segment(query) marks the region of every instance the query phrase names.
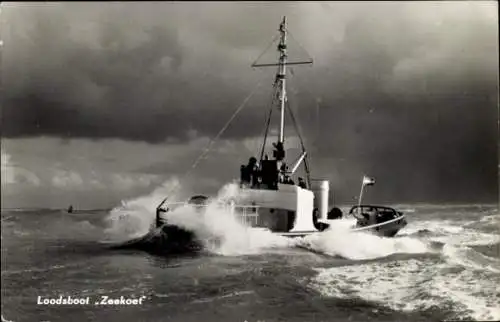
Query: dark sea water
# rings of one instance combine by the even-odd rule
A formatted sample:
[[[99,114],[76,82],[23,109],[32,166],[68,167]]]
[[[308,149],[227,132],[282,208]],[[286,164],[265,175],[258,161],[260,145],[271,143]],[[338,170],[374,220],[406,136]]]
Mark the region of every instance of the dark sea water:
[[[458,206],[402,205],[398,207],[408,214],[409,225],[391,240],[364,233],[347,232],[348,220],[342,220],[337,227],[320,238],[309,238],[283,241],[263,234],[248,234],[215,220],[206,233],[227,234],[226,242],[201,254],[189,254],[181,256],[156,256],[140,251],[111,250],[105,241],[112,234],[121,236],[123,240],[145,232],[152,220],[152,214],[135,204],[127,211],[86,211],[70,214],[62,210],[18,210],[2,211],[1,259],[2,271],[2,319],[12,321],[232,321],[298,321],[410,321],[467,320],[500,320],[500,216],[496,207],[485,205]],[[72,297],[89,298],[89,305],[37,305],[37,296],[44,298]],[[113,298],[145,297],[141,305],[94,305],[104,295]]]

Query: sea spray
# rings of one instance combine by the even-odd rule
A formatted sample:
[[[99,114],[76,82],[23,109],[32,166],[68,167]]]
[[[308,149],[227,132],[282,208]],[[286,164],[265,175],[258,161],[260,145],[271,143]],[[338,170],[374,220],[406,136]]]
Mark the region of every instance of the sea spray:
[[[235,183],[230,183],[223,186],[217,194],[202,211],[192,205],[182,205],[168,212],[168,223],[195,233],[196,237],[204,243],[207,250],[222,255],[232,255],[256,253],[265,248],[274,247],[287,247],[291,241],[284,237],[277,236],[266,230],[250,229],[239,221],[238,217],[233,215],[227,204],[231,199],[236,201],[245,194],[239,189],[239,185]],[[122,202],[121,206],[113,209],[107,217],[108,227],[105,231],[108,239],[115,241],[124,241],[146,235],[149,231],[154,221],[156,207],[170,190],[172,186],[177,185],[177,180],[172,180],[165,183],[150,194]],[[177,196],[184,195],[184,200],[189,199],[185,191]]]
[[[173,187],[178,186],[178,180],[175,178],[167,181],[150,193],[150,194],[127,200],[121,202],[121,205],[112,209],[106,218],[106,226],[105,233],[108,238],[115,241],[125,241],[129,239],[145,235],[149,230],[154,221],[156,208],[159,204],[171,191]],[[177,195],[186,194],[182,190]]]
[[[276,235],[265,229],[252,229],[241,222],[239,216],[233,214],[227,204],[228,200],[238,200],[244,193],[239,188],[237,184],[231,183],[224,186],[218,193],[216,198],[210,200],[208,204],[202,209],[197,209],[196,206],[186,205],[180,207],[168,213],[168,223],[194,232],[198,239],[203,242],[206,249],[212,252],[222,255],[234,255],[253,254],[261,252],[265,249],[290,246],[293,243],[288,238]]]
[[[234,255],[253,254],[276,248],[288,248],[299,247],[326,254],[356,260],[370,259],[383,257],[396,253],[423,253],[429,251],[425,243],[409,237],[397,238],[385,238],[376,236],[366,232],[354,232],[350,231],[356,221],[352,218],[332,221],[331,226],[327,231],[300,238],[289,238],[274,234],[265,228],[257,229],[248,227],[241,222],[239,216],[233,214],[228,205],[232,201],[238,202],[243,199],[245,192],[240,189],[238,184],[233,182],[223,186],[214,198],[210,199],[207,205],[200,209],[192,205],[182,205],[168,212],[168,223],[193,232],[204,245],[206,250],[222,255]],[[108,235],[115,240],[126,240],[142,236],[148,233],[154,220],[156,206],[161,202],[172,185],[176,185],[177,181],[173,180],[166,183],[148,195],[122,202],[122,206],[112,210],[107,218],[110,226],[107,230]]]

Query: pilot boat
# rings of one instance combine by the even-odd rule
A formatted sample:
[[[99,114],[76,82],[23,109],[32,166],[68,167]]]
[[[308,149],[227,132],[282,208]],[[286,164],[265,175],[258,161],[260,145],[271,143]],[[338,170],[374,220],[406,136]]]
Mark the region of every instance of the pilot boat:
[[[305,61],[288,61],[287,52],[287,37],[286,16],[279,25],[279,41],[277,48],[279,55],[279,62],[267,64],[252,63],[252,67],[278,67],[273,86],[274,97],[268,116],[266,130],[260,158],[250,157],[248,163],[240,168],[240,187],[238,195],[225,203],[234,215],[241,219],[242,224],[255,229],[262,229],[281,236],[292,237],[301,237],[313,234],[323,233],[333,221],[351,215],[356,219],[356,225],[352,227],[352,231],[368,231],[384,237],[392,237],[407,224],[402,212],[386,206],[365,205],[361,204],[364,188],[374,184],[374,179],[364,176],[361,187],[361,193],[357,204],[344,216],[338,207],[329,208],[329,180],[310,177],[307,151],[297,128],[294,116],[287,97],[286,83],[288,66],[295,65],[313,64],[312,59]],[[203,248],[203,244],[193,232],[169,223],[169,215],[176,207],[187,204],[193,205],[200,211],[214,200],[202,195],[197,195],[184,202],[176,203],[167,202],[168,196],[156,207],[156,218],[154,226],[148,235],[122,246],[130,246],[153,247],[166,251],[183,251]],[[297,131],[301,144],[301,154],[295,162],[289,165],[285,153],[285,111],[290,114],[290,118]],[[279,110],[280,116],[279,133],[277,141],[272,144],[272,158],[264,154],[271,117],[273,110]],[[293,180],[300,165],[304,166],[305,180],[299,177],[296,185]]]

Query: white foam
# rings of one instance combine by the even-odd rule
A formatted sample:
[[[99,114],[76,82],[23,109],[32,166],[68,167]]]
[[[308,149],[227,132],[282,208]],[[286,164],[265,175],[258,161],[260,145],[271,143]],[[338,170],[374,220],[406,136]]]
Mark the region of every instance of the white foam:
[[[439,242],[447,244],[467,246],[472,246],[491,245],[500,242],[500,234],[485,233],[472,228],[472,225],[477,223],[477,221],[465,221],[439,220],[434,220],[432,221],[416,221],[411,223],[400,231],[400,235],[411,235],[423,230],[429,231],[434,235],[421,238],[424,240]],[[486,219],[491,221],[493,219]]]
[[[476,271],[467,270],[453,271],[447,263],[435,265],[414,259],[406,261],[398,261],[338,267],[316,269],[319,273],[309,285],[325,296],[340,298],[349,298],[358,297],[368,301],[376,302],[395,310],[410,311],[430,309],[437,306],[444,310],[449,309],[458,314],[448,318],[472,318],[478,320],[500,320],[500,312],[497,286],[500,281],[499,276],[489,273],[488,278],[479,280]]]
[[[331,223],[330,229],[320,234],[316,234],[297,239],[296,244],[310,249],[334,256],[340,256],[348,259],[359,260],[371,259],[384,257],[398,253],[424,253],[432,251],[427,244],[414,238],[404,237],[389,238],[377,236],[367,232],[355,232],[350,230],[354,223],[354,219],[342,219]]]
[[[460,235],[442,236],[429,238],[432,240],[437,242],[441,242],[447,244],[469,246],[485,246],[495,244],[500,242],[500,236],[496,234],[482,233],[474,231],[468,231]]]
[[[491,215],[486,215],[481,218],[480,221],[482,223],[498,223],[498,222],[500,218],[500,214],[489,214]]]
[[[421,220],[419,221],[412,221],[400,231],[400,234],[409,235],[413,234],[419,231],[426,230],[430,231],[437,234],[455,233],[459,233],[463,230],[463,226],[471,221],[461,222],[454,221],[448,220]]]
[[[495,273],[500,273],[500,260],[492,257],[486,256],[468,247],[459,248],[452,245],[445,244],[442,251],[443,256],[447,261],[447,262],[455,265],[459,265],[473,270],[484,270]]]
[[[220,205],[220,200],[228,198],[238,192],[234,184],[229,184],[223,188],[217,198],[201,211],[197,211],[193,206],[189,205],[182,206],[168,213],[168,219],[171,224],[193,231],[199,239],[205,242],[206,250],[223,255],[237,255],[258,253],[266,249],[292,246],[292,240],[287,238],[276,235],[267,230],[253,229],[244,225],[239,222],[237,217],[233,216],[229,209]]]
[[[326,296],[341,298],[358,297],[368,301],[376,302],[396,310],[408,311],[423,310],[438,307],[444,311],[456,312],[448,319],[500,320],[500,293],[497,286],[500,282],[500,260],[481,254],[468,246],[496,244],[500,241],[500,236],[475,230],[474,226],[479,222],[490,223],[497,219],[499,215],[490,215],[476,221],[437,220],[413,221],[399,233],[408,236],[422,230],[430,231],[431,235],[417,238],[425,245],[430,241],[436,241],[444,243],[441,253],[443,262],[437,263],[432,258],[425,261],[413,259],[407,261],[375,262],[367,264],[321,269],[316,269],[319,273],[310,285]],[[372,246],[381,256],[385,245],[374,239],[360,237],[356,238],[357,244],[365,242],[369,244],[364,252],[370,252]],[[350,250],[342,250],[342,252],[356,251],[356,246],[352,246],[351,241],[336,241]],[[348,258],[361,259],[362,255]],[[390,247],[385,251],[389,253]]]
[[[329,230],[323,233],[310,235],[305,237],[292,239],[274,234],[264,229],[254,229],[243,225],[231,213],[228,209],[221,206],[219,201],[235,197],[240,193],[236,184],[228,184],[221,191],[216,199],[212,202],[201,212],[196,212],[194,208],[188,205],[178,208],[169,214],[169,223],[194,231],[198,238],[203,239],[208,250],[221,255],[232,255],[253,254],[273,249],[299,246],[329,255],[340,256],[350,259],[370,259],[383,257],[398,253],[425,253],[431,251],[425,243],[413,238],[388,238],[380,237],[364,232],[354,232],[350,231],[355,222],[353,219],[346,219],[333,221]],[[214,238],[220,242],[214,243]]]
[[[267,230],[250,229],[239,222],[237,217],[233,216],[228,208],[222,206],[222,201],[241,195],[238,185],[233,182],[222,187],[216,198],[212,199],[207,207],[200,211],[191,205],[183,205],[168,212],[168,219],[169,223],[194,232],[197,237],[204,243],[207,250],[222,255],[237,255],[258,253],[268,249],[290,246],[292,241],[287,238],[276,235]],[[145,235],[150,229],[154,220],[156,207],[163,198],[172,185],[177,185],[176,181],[166,183],[149,195],[122,202],[122,206],[112,210],[107,218],[109,226],[106,230],[109,239],[114,242],[127,240]]]

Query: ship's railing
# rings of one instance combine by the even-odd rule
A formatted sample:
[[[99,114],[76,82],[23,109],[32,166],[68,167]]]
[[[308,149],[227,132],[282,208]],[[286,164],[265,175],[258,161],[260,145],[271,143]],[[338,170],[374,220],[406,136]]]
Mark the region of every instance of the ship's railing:
[[[236,205],[232,207],[234,208],[233,213],[239,220],[241,224],[253,227],[253,226],[257,226],[259,221],[259,211],[258,211],[260,207],[255,205]]]
[[[260,206],[254,205],[242,205],[227,203],[220,203],[218,206],[233,214],[238,220],[241,224],[249,226],[257,226],[259,221],[259,210]],[[162,208],[168,211],[174,210],[180,207],[189,205],[197,208],[200,207],[207,207],[211,204],[194,204],[187,202],[172,202],[164,205]]]

